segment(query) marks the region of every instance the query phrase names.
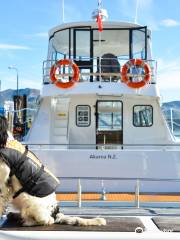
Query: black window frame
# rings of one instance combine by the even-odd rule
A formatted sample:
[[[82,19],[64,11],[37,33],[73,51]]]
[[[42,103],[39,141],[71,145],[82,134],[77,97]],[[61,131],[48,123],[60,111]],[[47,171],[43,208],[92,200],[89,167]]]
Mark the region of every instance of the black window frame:
[[[123,101],[121,100],[97,100],[96,105],[96,114],[98,114],[98,103],[101,102],[120,102],[121,104],[121,113],[122,119],[121,126],[121,130],[117,130],[119,131],[123,131]],[[99,127],[98,123],[98,119],[96,116],[96,132],[97,132]],[[106,130],[104,131],[108,131],[110,130]]]
[[[93,46],[94,36],[94,32],[95,30],[98,31],[98,28],[87,25],[78,26],[77,24],[77,26],[67,27],[60,29],[56,31],[49,37],[49,41],[48,45],[53,37],[54,37],[56,33],[61,32],[59,31],[69,30],[69,56],[67,57],[71,58],[71,56],[74,56],[75,52],[75,32],[79,30],[90,31],[90,61],[85,61],[80,65],[84,64],[84,68],[85,68],[87,67],[85,66],[90,64],[90,72],[93,72],[93,65],[94,51]],[[111,31],[112,30],[128,30],[129,32],[129,59],[132,59],[133,57],[133,32],[134,30],[138,30],[143,31],[145,34],[145,55],[143,59],[143,60],[147,60],[147,36],[148,38],[147,31],[147,26],[141,26],[139,27],[121,27],[123,28],[118,27],[114,28],[110,28],[104,27],[103,30],[107,30]],[[93,82],[93,76],[90,76],[90,82]],[[72,45],[71,38],[73,35],[73,43]],[[71,47],[73,47],[73,52],[71,52]],[[43,79],[43,83],[45,83],[44,81]]]
[[[83,105],[80,104],[76,106],[76,126],[79,127],[89,127],[91,124],[91,106],[87,104],[83,104]],[[78,107],[88,107],[89,111],[89,123],[88,121],[89,124],[85,126],[82,126],[78,125],[77,119],[78,115],[77,116],[78,111]]]
[[[147,60],[147,36],[148,38],[147,31],[147,26],[142,26],[138,27],[132,27],[112,28],[103,28],[103,30],[129,30],[129,58],[130,60],[133,56],[133,30],[140,30],[144,29],[145,37],[145,58],[142,60]],[[75,26],[67,28],[60,29],[54,32],[49,38],[49,42],[55,35],[57,33],[64,30],[69,30],[69,57],[72,55],[71,50],[71,44],[72,46],[71,39],[71,30],[75,31],[76,30],[89,30],[90,32],[91,39],[91,43],[89,44],[93,44],[93,32],[94,30],[98,30],[98,28],[93,28],[92,26],[86,25],[87,26],[83,25],[85,26]],[[93,59],[93,47],[91,50],[91,56]]]
[[[150,104],[137,104],[133,106],[132,119],[133,119],[132,123],[133,121],[133,126],[136,127],[144,127],[142,128],[147,127],[152,127],[154,123],[154,115],[153,106]],[[134,108],[138,106],[147,106],[151,107],[152,111],[152,124],[148,126],[136,126],[134,120]]]

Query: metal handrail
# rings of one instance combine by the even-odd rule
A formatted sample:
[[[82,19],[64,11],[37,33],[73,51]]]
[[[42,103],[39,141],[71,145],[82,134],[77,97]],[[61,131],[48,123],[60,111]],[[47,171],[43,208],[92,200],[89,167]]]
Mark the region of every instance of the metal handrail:
[[[34,143],[22,142],[22,144],[27,145],[30,149],[34,151],[37,150],[45,150],[52,151],[56,150],[63,151],[75,151],[79,150],[83,151],[87,151],[91,150],[96,151],[104,151],[104,153],[108,151],[114,151],[114,153],[118,151],[142,151],[142,147],[143,147],[143,151],[153,151],[151,150],[158,151],[172,151],[177,150],[175,151],[180,151],[180,142],[175,144],[159,144],[155,145],[147,144],[140,144],[136,145],[130,144],[121,145],[115,144],[105,144],[107,145],[99,144],[42,144]]]
[[[107,180],[111,181],[115,180],[128,181],[136,181],[135,190],[135,207],[140,208],[140,184],[142,181],[155,182],[163,181],[164,182],[180,182],[180,178],[146,178],[142,177],[136,178],[115,177],[82,177],[76,176],[78,177],[57,177],[61,180],[77,180],[78,182],[77,187],[78,185],[77,192],[78,196],[77,200],[77,204],[80,209],[82,206],[82,189],[81,180]],[[104,197],[106,193],[103,188],[102,196],[103,195]]]
[[[157,178],[153,177],[155,178],[145,177],[137,177],[139,178],[133,177],[91,177],[89,176],[85,177],[77,176],[75,177],[58,177],[59,179],[64,180],[80,180],[78,179],[85,180],[108,180],[112,181],[116,180],[129,181],[137,181],[135,180],[143,181],[162,182],[160,181],[176,182],[180,182],[180,178]]]
[[[180,130],[180,124],[175,121],[176,120],[180,120],[178,115],[178,118],[174,118],[173,116],[173,112],[177,112],[179,115],[180,111],[180,110],[175,108],[171,108],[169,109],[163,109],[163,111],[162,111],[168,124],[170,127],[172,133],[174,133],[172,134],[176,136],[176,132]],[[170,115],[168,118],[168,113],[170,110]],[[177,128],[175,132],[174,127],[174,126]]]
[[[100,63],[100,66],[98,63],[94,63],[96,61],[97,62],[97,58],[84,58],[83,60],[77,59],[72,59],[76,62],[78,62],[79,61],[83,63],[83,61],[92,61],[93,63],[85,66],[83,66],[80,62],[78,65],[79,68],[82,69],[85,67],[85,69],[90,68],[88,69],[93,69],[93,72],[88,73],[86,72],[80,72],[80,82],[87,82],[87,80],[83,80],[82,77],[85,76],[85,77],[90,76],[97,78],[98,76],[100,79],[100,81],[107,81],[109,79],[110,83],[111,81],[116,82],[121,81],[121,75],[120,71],[121,67],[120,66],[119,68],[119,72],[108,72],[98,71],[99,68],[102,67]],[[43,62],[43,82],[47,84],[48,83],[52,83],[50,80],[50,70],[52,66],[52,65],[56,63],[56,60],[47,60]],[[156,61],[154,60],[145,60],[145,62],[149,63],[149,64],[151,68],[151,76],[152,78],[150,83],[154,83],[155,82],[156,70]],[[128,59],[117,58],[113,58],[110,60],[118,60],[121,66],[125,63],[124,62],[128,61]],[[142,77],[145,75],[141,74],[133,73],[128,73],[130,77]],[[113,63],[112,64],[108,64],[102,66],[104,67],[108,69],[110,67],[112,70],[113,66],[117,70],[117,66]],[[58,76],[63,77],[67,77],[72,75],[72,73],[64,73],[64,72]],[[113,77],[116,77],[116,80],[113,80]],[[94,80],[92,81],[99,81],[99,80],[92,79]],[[106,61],[110,58],[105,58]]]
[[[122,147],[123,150],[123,147],[144,147],[142,146],[149,147],[172,147],[176,146],[180,147],[180,143],[163,144],[81,144],[83,143],[77,144],[67,144],[51,143],[35,143],[27,142],[23,142],[23,144],[26,144],[30,146],[40,146],[38,147],[45,146],[84,146],[101,147],[112,147],[110,146]],[[89,150],[88,148],[87,150]]]

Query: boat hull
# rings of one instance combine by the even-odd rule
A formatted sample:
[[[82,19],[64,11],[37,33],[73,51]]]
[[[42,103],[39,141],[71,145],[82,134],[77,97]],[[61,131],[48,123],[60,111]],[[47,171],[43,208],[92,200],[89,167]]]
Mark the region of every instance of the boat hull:
[[[61,179],[61,183],[57,191],[77,191],[77,178],[81,179],[82,191],[88,192],[101,191],[103,187],[108,192],[134,192],[138,178],[140,182],[140,190],[143,192],[180,192],[180,149],[176,149],[174,148],[140,149],[131,149],[127,148],[110,150],[90,149],[58,149],[46,148],[32,149],[42,161],[46,165],[50,168],[55,175]]]

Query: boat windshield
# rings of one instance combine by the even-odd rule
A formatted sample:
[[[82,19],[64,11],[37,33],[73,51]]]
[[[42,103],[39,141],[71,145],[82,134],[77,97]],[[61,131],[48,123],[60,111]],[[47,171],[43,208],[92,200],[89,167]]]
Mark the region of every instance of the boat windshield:
[[[81,81],[94,81],[98,80],[98,73],[102,73],[102,78],[107,79],[107,73],[109,73],[112,80],[118,80],[119,78],[120,67],[126,62],[130,59],[139,58],[144,60],[151,59],[147,34],[147,27],[131,28],[105,28],[100,34],[97,29],[93,29],[89,27],[74,27],[57,31],[50,37],[48,55],[48,60],[44,62],[44,82],[49,83],[49,71],[52,65],[57,61],[63,59],[72,59],[78,66],[80,70],[81,75]]]

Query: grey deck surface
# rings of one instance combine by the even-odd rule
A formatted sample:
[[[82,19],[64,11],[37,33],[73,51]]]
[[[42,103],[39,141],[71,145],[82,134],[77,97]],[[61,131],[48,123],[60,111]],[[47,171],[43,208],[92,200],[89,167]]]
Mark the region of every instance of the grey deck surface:
[[[87,226],[85,227],[77,226],[63,225],[55,224],[51,226],[43,226],[27,227],[23,227],[16,221],[5,221],[1,227],[0,226],[0,230],[11,231],[17,230],[20,231],[87,231],[116,232],[135,232],[136,227],[140,227],[144,230],[146,229],[145,228],[141,221],[138,218],[134,217],[123,217],[119,218],[115,217],[117,218],[106,218],[107,222],[107,226]]]
[[[180,208],[136,208],[128,207],[130,208],[114,207],[84,207],[80,208],[76,207],[62,207],[60,208],[62,212],[63,213],[67,215],[78,215],[82,216],[84,215],[92,217],[93,216],[101,216],[105,217],[108,216],[114,216],[112,217],[119,216],[173,216],[180,217]]]
[[[160,230],[164,232],[180,232],[180,217],[156,217],[152,218],[153,221],[159,229]]]
[[[92,226],[86,227],[63,225],[55,224],[51,226],[22,227],[18,219],[4,220],[0,222],[0,230],[9,231],[17,230],[20,231],[87,231],[118,232],[134,232],[137,227],[141,227],[142,229],[146,231],[145,226],[148,227],[145,222],[143,226],[143,221],[144,217],[148,217],[151,222],[155,225],[162,231],[167,231],[180,232],[180,208],[138,208],[104,207],[84,207],[80,208],[76,207],[61,207],[61,212],[66,215],[75,216],[79,216],[84,218],[103,217],[107,220],[107,226]]]

